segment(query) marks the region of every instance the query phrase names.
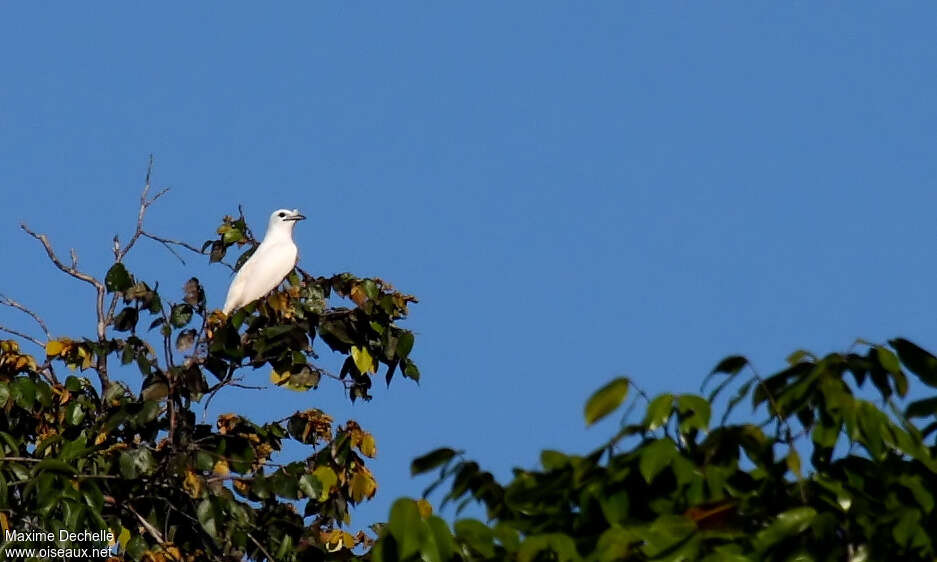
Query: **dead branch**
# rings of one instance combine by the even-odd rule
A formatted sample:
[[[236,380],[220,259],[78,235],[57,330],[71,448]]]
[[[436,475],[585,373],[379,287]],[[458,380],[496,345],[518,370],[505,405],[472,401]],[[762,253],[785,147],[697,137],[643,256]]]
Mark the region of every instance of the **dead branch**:
[[[106,292],[106,288],[104,284],[94,277],[77,269],[77,258],[73,249],[72,258],[73,266],[66,266],[59,258],[55,252],[46,234],[38,234],[30,229],[24,222],[20,224],[21,229],[41,243],[49,258],[56,267],[61,271],[72,277],[89,284],[95,288],[96,293],[97,337],[99,342],[104,342],[106,338],[107,316],[104,309],[104,300]],[[106,391],[109,386],[109,381],[106,355],[97,354],[97,363],[96,370],[102,386],[102,393]]]
[[[40,327],[49,341],[53,339],[49,330],[46,324],[38,314],[23,305],[4,295],[0,294],[0,305],[4,305],[21,311],[32,317]]]
[[[24,339],[40,347],[45,348],[45,344],[35,338],[17,330],[0,325],[0,332],[4,332]]]
[[[137,512],[130,504],[124,504],[124,507],[133,514],[148,533],[161,545],[165,544],[162,533]]]

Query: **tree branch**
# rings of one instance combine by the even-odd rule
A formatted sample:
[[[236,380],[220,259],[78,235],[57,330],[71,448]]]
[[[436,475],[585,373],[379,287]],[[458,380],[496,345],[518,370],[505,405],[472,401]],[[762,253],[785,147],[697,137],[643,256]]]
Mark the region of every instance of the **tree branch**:
[[[143,517],[128,503],[122,506],[132,513],[151,536],[156,540],[158,544],[163,545],[165,541],[164,540],[161,532],[151,524]]]
[[[45,344],[35,338],[17,330],[0,325],[0,332],[4,332],[24,339],[40,347],[45,348]]]
[[[52,340],[53,339],[49,330],[46,324],[38,314],[23,305],[4,295],[0,294],[0,305],[8,306],[19,310],[27,314],[33,318],[44,332],[48,340]]]
[[[24,222],[20,224],[21,229],[41,243],[49,258],[58,269],[68,275],[93,286],[96,290],[97,336],[99,342],[103,343],[106,339],[106,330],[108,319],[104,309],[104,300],[106,292],[106,288],[104,284],[92,276],[77,269],[77,255],[72,250],[72,266],[66,266],[55,253],[48,238],[45,234],[38,234],[30,229]],[[97,363],[96,370],[102,386],[102,393],[106,391],[110,384],[108,375],[106,354],[97,353]]]

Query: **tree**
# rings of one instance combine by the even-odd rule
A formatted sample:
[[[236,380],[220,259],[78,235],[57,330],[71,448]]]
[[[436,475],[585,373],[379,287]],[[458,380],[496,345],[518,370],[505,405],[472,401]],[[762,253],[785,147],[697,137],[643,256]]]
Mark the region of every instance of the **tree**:
[[[6,296],[0,303],[28,312],[45,332],[44,341],[5,327],[19,339],[0,341],[0,522],[7,556],[25,556],[9,549],[35,547],[34,560],[60,556],[82,557],[82,548],[108,548],[131,560],[312,560],[353,558],[352,549],[368,548],[373,539],[364,532],[348,532],[351,507],[374,496],[378,485],[364,460],[376,454],[375,438],[352,420],[340,425],[320,409],[286,413],[279,421],[259,424],[237,414],[221,414],[214,425],[197,422],[195,405],[207,402],[220,391],[241,388],[244,369],[269,369],[274,384],[302,391],[316,389],[323,377],[343,383],[351,400],[369,399],[373,379],[381,369],[388,385],[397,373],[417,381],[420,373],[410,357],[414,334],[398,325],[415,299],[377,278],[360,278],[348,273],[319,278],[297,268],[280,290],[228,316],[207,309],[204,289],[195,277],[186,280],[181,295],[161,293],[157,281],[137,278],[125,265],[125,258],[142,238],[207,256],[210,262],[223,265],[226,254],[237,248],[247,248],[231,269],[243,263],[257,244],[243,216],[224,218],[215,238],[199,248],[145,231],[145,211],[167,191],[150,196],[149,169],[132,237],[123,246],[115,236],[113,264],[102,277],[80,270],[74,252],[70,265],[61,260],[47,237],[22,224],[22,230],[38,241],[57,269],[94,289],[96,306],[95,337],[53,338],[38,314]],[[289,439],[305,446],[306,457],[289,463],[275,457]],[[324,348],[345,359],[336,375],[321,366],[317,352]],[[45,357],[26,354],[19,343],[30,341],[44,348]],[[129,385],[115,378],[115,368],[138,372]],[[100,534],[62,536],[60,530]]]
[[[451,482],[443,501],[481,502],[487,510],[488,524],[470,519],[457,520],[452,529],[424,503],[402,498],[394,504],[385,533],[372,551],[375,562],[398,560],[591,560],[818,561],[937,560],[937,445],[937,396],[908,399],[937,389],[937,357],[909,341],[898,337],[881,346],[859,341],[850,351],[818,357],[802,350],[791,355],[785,368],[765,379],[759,376],[743,356],[726,357],[703,382],[719,382],[707,397],[694,394],[663,394],[652,399],[639,390],[631,405],[643,407],[643,417],[625,413],[620,428],[603,447],[583,456],[547,450],[540,455],[541,470],[515,469],[513,480],[504,485],[454,449],[441,448],[413,461],[412,472],[421,473],[439,468],[439,478],[429,489]],[[599,390],[586,403],[584,415],[589,425],[619,409],[636,385],[628,378],[618,378]],[[747,399],[763,417],[759,422],[735,421],[733,409]],[[714,404],[722,406],[720,423],[711,424]],[[730,387],[735,390],[730,398],[720,398]]]

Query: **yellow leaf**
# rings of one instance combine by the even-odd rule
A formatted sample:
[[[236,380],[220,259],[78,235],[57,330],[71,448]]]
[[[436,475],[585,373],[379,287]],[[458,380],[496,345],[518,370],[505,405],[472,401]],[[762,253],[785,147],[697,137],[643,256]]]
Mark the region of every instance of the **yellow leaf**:
[[[328,497],[331,490],[339,480],[335,472],[329,466],[318,466],[312,474],[322,483],[322,490],[318,499],[321,502],[325,501]]]
[[[62,341],[52,340],[46,343],[46,352],[49,357],[54,357],[60,355],[65,348],[65,345]]]
[[[0,526],[4,532],[6,532],[10,530],[9,520],[8,520],[7,516],[4,512],[0,512]]]
[[[272,370],[270,374],[270,379],[272,383],[279,386],[285,382],[289,381],[290,377],[290,373],[288,372],[281,374],[276,371],[277,370]]]
[[[116,539],[119,544],[124,547],[128,544],[131,538],[131,533],[129,529],[122,527],[120,532],[117,535]]]
[[[103,443],[104,443],[107,438],[107,433],[103,432],[99,433],[95,440],[95,445],[99,445]]]
[[[239,479],[234,481],[233,485],[236,491],[242,495],[247,496],[250,489],[250,485],[248,481]]]
[[[324,531],[321,534],[321,539],[325,545],[328,552],[336,552],[342,548],[343,538],[341,529],[332,529],[334,530]]]
[[[222,414],[219,415],[216,423],[220,434],[224,435],[232,431],[236,427],[240,420],[240,416],[233,414]]]
[[[223,476],[229,474],[230,470],[227,461],[223,459],[219,459],[215,464],[213,468],[213,472]]]
[[[288,301],[288,297],[285,293],[279,292],[273,292],[266,298],[267,305],[274,311],[282,313],[287,310]]]
[[[351,481],[350,488],[352,500],[358,503],[365,499],[370,499],[375,495],[377,488],[376,482],[368,469],[361,467],[354,475]]]
[[[356,346],[352,346],[351,351],[352,357],[356,366],[361,373],[375,373],[376,371],[373,358],[372,357],[366,348]]]
[[[184,490],[191,496],[189,497],[197,498],[201,495],[203,484],[201,480],[192,470],[187,471],[183,485]]]
[[[430,503],[425,499],[422,498],[418,500],[417,499],[416,504],[419,512],[422,518],[426,519],[433,514],[433,509]]]
[[[82,346],[78,346],[77,350],[79,355],[82,360],[80,368],[84,370],[92,366],[93,364],[93,354],[89,350]]]
[[[370,458],[374,458],[377,452],[375,439],[370,433],[362,432],[364,434],[358,446],[361,453]]]
[[[350,297],[359,307],[363,305],[367,300],[367,296],[364,290],[360,284],[355,284],[352,288],[350,292]]]

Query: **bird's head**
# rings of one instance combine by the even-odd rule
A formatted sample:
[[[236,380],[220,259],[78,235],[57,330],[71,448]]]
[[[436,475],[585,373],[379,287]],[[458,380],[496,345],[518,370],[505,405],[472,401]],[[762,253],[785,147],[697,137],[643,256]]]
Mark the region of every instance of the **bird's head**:
[[[292,231],[296,222],[307,218],[300,213],[298,209],[280,209],[273,212],[270,217],[268,224],[268,232],[283,230]]]

